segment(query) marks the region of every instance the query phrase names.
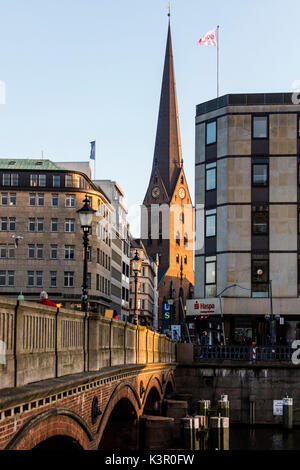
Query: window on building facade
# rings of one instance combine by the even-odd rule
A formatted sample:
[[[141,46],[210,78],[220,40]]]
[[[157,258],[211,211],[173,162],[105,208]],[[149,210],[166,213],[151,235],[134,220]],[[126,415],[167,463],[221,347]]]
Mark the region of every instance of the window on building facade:
[[[44,195],[43,193],[39,193],[38,196],[38,206],[44,206]]]
[[[40,232],[44,232],[44,218],[38,218],[37,221],[37,231]]]
[[[41,271],[36,271],[36,286],[38,287],[42,287],[43,285],[43,272]]]
[[[58,194],[52,194],[52,206],[54,207],[58,207],[59,203],[59,198]]]
[[[52,218],[51,221],[51,232],[58,232],[58,219],[56,218]]]
[[[39,175],[39,186],[42,187],[46,187],[46,175]]]
[[[8,173],[3,173],[2,180],[2,185],[5,186],[10,186],[11,182],[11,175]]]
[[[38,185],[38,175],[36,174],[31,174],[30,177],[30,186],[33,187],[37,187]]]
[[[73,180],[72,175],[65,175],[65,187],[72,187],[73,185]]]
[[[206,164],[206,191],[212,190],[216,189],[216,162],[208,164]]]
[[[268,164],[266,163],[260,164],[256,163],[252,165],[252,182],[253,186],[262,186],[264,187],[268,185]]]
[[[12,206],[16,206],[16,193],[10,193],[10,200],[9,205]]]
[[[50,287],[57,287],[57,272],[55,271],[50,271]]]
[[[51,245],[50,251],[50,255],[51,259],[57,259],[58,257],[58,247],[55,243],[55,245]]]
[[[65,245],[65,259],[67,259],[71,260],[75,259],[75,247],[72,245]]]
[[[217,137],[217,130],[216,121],[211,121],[213,122],[206,123],[206,145],[216,143]]]
[[[6,271],[4,270],[0,270],[0,286],[5,286],[6,284]]]
[[[29,232],[35,232],[36,228],[36,219],[34,218],[29,218],[29,226],[28,228]]]
[[[206,257],[205,260],[205,297],[215,297],[216,295],[216,256],[212,256],[210,257]]]
[[[36,204],[36,193],[30,193],[29,196],[29,205],[31,206],[35,206]]]
[[[10,217],[9,220],[9,230],[12,231],[16,231],[16,218],[14,217]]]
[[[8,286],[14,286],[14,276],[15,272],[13,271],[8,271]]]
[[[33,259],[35,258],[35,246],[34,244],[30,244],[29,246],[28,244],[28,258]]]
[[[64,287],[74,287],[74,272],[64,272]]]
[[[187,264],[187,256],[185,256],[184,259],[184,264]]]
[[[87,288],[90,289],[91,289],[92,281],[92,275],[91,273],[87,273]]]
[[[269,287],[269,255],[262,253],[253,253],[252,256],[252,297],[268,297]]]
[[[8,193],[1,193],[1,203],[3,206],[7,206],[8,204]]]
[[[28,271],[27,274],[27,285],[30,287],[34,286],[34,271]]]
[[[7,217],[2,217],[1,220],[1,231],[7,231],[8,227],[8,221]]]
[[[18,186],[19,181],[19,177],[18,173],[14,173],[12,174],[11,175],[11,186]]]
[[[96,274],[96,290],[100,290],[100,275],[98,274]]]
[[[267,138],[268,136],[268,117],[266,116],[253,116],[253,138]]]
[[[5,259],[3,258],[7,258],[7,245],[1,245],[0,248],[0,258]]]
[[[60,175],[54,175],[53,178],[53,187],[60,187]]]
[[[75,219],[65,219],[65,232],[75,232]]]
[[[44,249],[43,245],[39,244],[37,246],[37,258],[39,259],[43,259],[44,255]]]
[[[66,195],[66,199],[65,203],[66,207],[76,207],[76,196],[74,195],[70,195],[68,194]]]
[[[205,228],[206,226],[205,233],[206,237],[212,237],[216,236],[216,209],[212,209],[210,210],[206,210],[205,213]]]
[[[252,233],[255,235],[260,235],[258,234],[264,235],[268,234],[269,218],[269,213],[268,206],[264,205],[262,206],[253,206],[252,209]]]
[[[180,235],[179,231],[177,231],[176,236],[176,244],[180,246]]]
[[[177,254],[176,257],[176,263],[180,264],[179,263],[179,254]]]

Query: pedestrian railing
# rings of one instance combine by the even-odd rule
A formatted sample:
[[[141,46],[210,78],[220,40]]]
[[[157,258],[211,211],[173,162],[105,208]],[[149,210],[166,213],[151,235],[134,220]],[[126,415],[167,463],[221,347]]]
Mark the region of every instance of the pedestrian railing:
[[[194,360],[197,362],[204,362],[209,360],[214,361],[221,361],[225,360],[236,361],[291,361],[293,351],[291,347],[287,346],[241,346],[237,345],[219,346],[206,346],[194,345]]]

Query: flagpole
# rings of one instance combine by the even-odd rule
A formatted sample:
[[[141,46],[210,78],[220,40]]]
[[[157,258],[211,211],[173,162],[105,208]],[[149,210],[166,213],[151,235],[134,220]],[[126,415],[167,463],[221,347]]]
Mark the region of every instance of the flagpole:
[[[95,152],[94,167],[94,180],[96,180],[96,140],[95,142]]]
[[[219,24],[217,27],[217,97],[219,97],[219,89],[220,71],[220,55],[219,40],[220,36],[219,29]]]

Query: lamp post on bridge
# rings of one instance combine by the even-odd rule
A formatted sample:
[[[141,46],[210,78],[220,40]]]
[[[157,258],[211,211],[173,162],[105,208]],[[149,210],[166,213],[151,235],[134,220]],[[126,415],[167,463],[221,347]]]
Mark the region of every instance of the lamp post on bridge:
[[[134,258],[131,259],[131,263],[132,271],[134,272],[135,280],[135,317],[137,327],[139,323],[138,316],[138,298],[137,294],[138,294],[137,290],[138,280],[138,276],[141,271],[142,265],[142,260],[139,256],[137,250],[136,249]]]
[[[83,231],[84,260],[83,267],[83,279],[82,288],[81,307],[81,311],[87,311],[88,302],[87,301],[87,294],[88,290],[87,281],[87,260],[88,244],[89,240],[88,239],[88,235],[92,226],[93,216],[96,211],[92,209],[89,203],[89,200],[86,193],[85,199],[83,201],[84,204],[81,209],[77,210],[80,220],[81,227]]]

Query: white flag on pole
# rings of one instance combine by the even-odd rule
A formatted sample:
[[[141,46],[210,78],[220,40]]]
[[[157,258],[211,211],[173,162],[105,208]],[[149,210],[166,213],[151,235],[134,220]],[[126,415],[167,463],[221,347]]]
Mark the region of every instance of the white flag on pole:
[[[199,45],[206,45],[204,46],[211,45],[216,46],[218,45],[217,38],[217,29],[213,29],[208,32],[203,36],[201,38],[198,42]]]

